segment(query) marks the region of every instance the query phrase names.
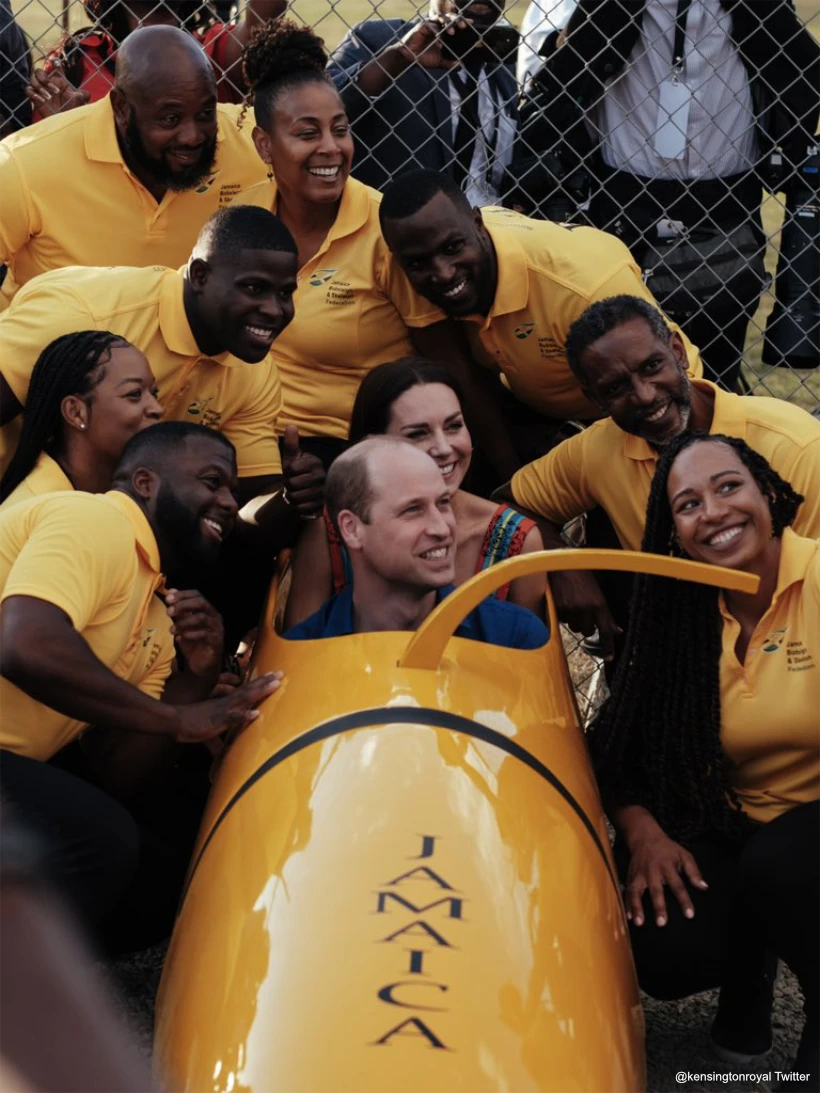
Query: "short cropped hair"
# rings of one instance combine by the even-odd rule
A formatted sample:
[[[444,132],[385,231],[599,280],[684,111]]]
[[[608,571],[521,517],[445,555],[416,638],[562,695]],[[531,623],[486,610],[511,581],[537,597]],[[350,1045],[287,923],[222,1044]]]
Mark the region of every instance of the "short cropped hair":
[[[637,318],[644,320],[654,335],[664,342],[668,342],[672,333],[662,312],[644,299],[632,295],[622,294],[595,302],[572,324],[568,332],[565,349],[568,362],[573,373],[583,384],[587,380],[580,359],[589,346],[619,326]]]
[[[400,175],[385,188],[383,197],[379,210],[380,223],[383,229],[386,219],[402,220],[414,215],[426,205],[439,193],[444,193],[458,209],[468,214],[472,214],[472,208],[466,196],[455,181],[448,175],[438,171],[417,169]]]
[[[281,251],[297,255],[298,249],[292,234],[282,221],[267,209],[251,205],[235,205],[218,210],[206,222],[200,232],[193,251],[193,257],[206,260],[229,255],[244,249]]]
[[[199,424],[176,421],[158,422],[140,431],[129,440],[123,450],[114,478],[115,485],[127,479],[140,467],[161,473],[165,470],[189,439],[217,442],[227,448],[235,459],[235,447],[223,434]]]
[[[373,494],[370,471],[370,460],[379,448],[398,446],[404,451],[409,446],[405,440],[391,436],[369,436],[350,447],[333,462],[328,471],[325,484],[325,501],[328,512],[336,527],[340,511],[349,510],[365,523],[369,523]]]

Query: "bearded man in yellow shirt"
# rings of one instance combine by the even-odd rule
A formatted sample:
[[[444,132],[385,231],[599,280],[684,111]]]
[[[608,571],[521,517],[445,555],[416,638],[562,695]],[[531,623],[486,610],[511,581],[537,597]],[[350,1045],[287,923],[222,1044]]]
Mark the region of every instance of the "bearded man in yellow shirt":
[[[264,169],[250,139],[250,127],[236,128],[240,107],[218,103],[214,72],[206,53],[191,35],[167,25],[137,29],[118,50],[115,85],[110,94],[97,102],[46,119],[0,142],[0,191],[3,197],[0,225],[0,262],[10,266],[0,296],[1,311],[19,287],[41,273],[67,266],[159,265],[177,267],[184,263],[205,220],[240,191],[264,179]]]
[[[242,727],[256,716],[255,707],[278,686],[278,676],[268,675],[221,698],[209,699],[222,667],[223,633],[217,616],[194,588],[218,561],[222,542],[233,530],[237,515],[235,451],[226,438],[198,426],[175,422],[158,424],[132,438],[124,451],[111,492],[101,495],[72,492],[47,494],[16,505],[0,514],[0,701],[3,711],[0,774],[3,795],[52,847],[54,869],[88,924],[102,922],[137,866],[138,840],[133,818],[111,795],[47,761],[90,726],[109,731],[140,762],[152,738],[196,743]],[[172,673],[175,640],[186,661],[184,671]],[[101,773],[110,777],[110,759]],[[166,592],[165,578],[176,586]]]

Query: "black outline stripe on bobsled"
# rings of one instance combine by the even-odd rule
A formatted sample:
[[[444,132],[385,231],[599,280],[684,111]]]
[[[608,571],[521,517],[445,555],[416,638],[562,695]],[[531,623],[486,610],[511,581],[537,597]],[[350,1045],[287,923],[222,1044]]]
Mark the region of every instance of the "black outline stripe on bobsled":
[[[410,706],[369,709],[350,713],[328,721],[296,737],[258,767],[234,794],[224,807],[214,823],[190,871],[181,903],[185,897],[198,867],[215,834],[229,813],[244,795],[263,777],[282,762],[315,743],[349,731],[381,725],[400,724],[415,724],[447,729],[474,737],[500,749],[524,763],[551,785],[564,799],[580,819],[595,845],[603,861],[612,884],[620,901],[620,888],[610,866],[606,851],[593,824],[580,804],[554,773],[513,739],[467,718],[445,711]]]

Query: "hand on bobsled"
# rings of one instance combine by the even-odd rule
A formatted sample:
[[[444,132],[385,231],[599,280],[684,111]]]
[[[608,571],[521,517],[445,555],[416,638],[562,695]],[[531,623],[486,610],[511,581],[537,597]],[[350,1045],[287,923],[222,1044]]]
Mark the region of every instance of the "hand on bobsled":
[[[614,657],[617,639],[622,635],[622,630],[614,620],[598,583],[593,574],[586,572],[564,572],[551,574],[549,578],[558,617],[571,629],[588,637],[597,629],[602,658],[610,662]]]
[[[184,657],[188,670],[200,678],[210,678],[216,683],[223,655],[224,632],[222,617],[205,597],[197,590],[186,590],[168,589],[165,599],[166,609],[172,621],[172,631],[176,645]]]
[[[176,707],[179,725],[175,734],[179,742],[192,743],[206,742],[227,732],[232,733],[238,732],[260,716],[257,706],[280,686],[283,676],[280,671],[258,677],[251,682],[240,685],[223,697],[209,699],[205,701]]]
[[[314,519],[320,515],[324,502],[325,470],[317,456],[301,451],[297,426],[289,425],[285,427],[283,441],[282,462],[287,502],[296,509],[300,517],[307,519]]]
[[[694,917],[695,911],[684,877],[693,885],[704,891],[708,886],[701,874],[694,856],[681,845],[670,838],[656,825],[655,830],[632,842],[632,850],[624,899],[627,917],[638,927],[644,924],[643,898],[648,889],[653,907],[657,927],[665,926],[668,919],[664,888],[668,887],[677,899],[685,917],[690,919]]]

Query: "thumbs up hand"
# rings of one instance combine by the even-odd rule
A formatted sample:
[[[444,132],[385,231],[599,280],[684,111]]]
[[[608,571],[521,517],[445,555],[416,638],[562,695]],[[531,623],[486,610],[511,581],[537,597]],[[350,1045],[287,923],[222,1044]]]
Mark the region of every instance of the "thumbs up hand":
[[[287,425],[284,432],[282,450],[282,464],[288,502],[296,509],[302,519],[313,519],[320,515],[324,502],[324,490],[325,472],[322,464],[318,457],[301,451],[298,430],[295,425]]]

